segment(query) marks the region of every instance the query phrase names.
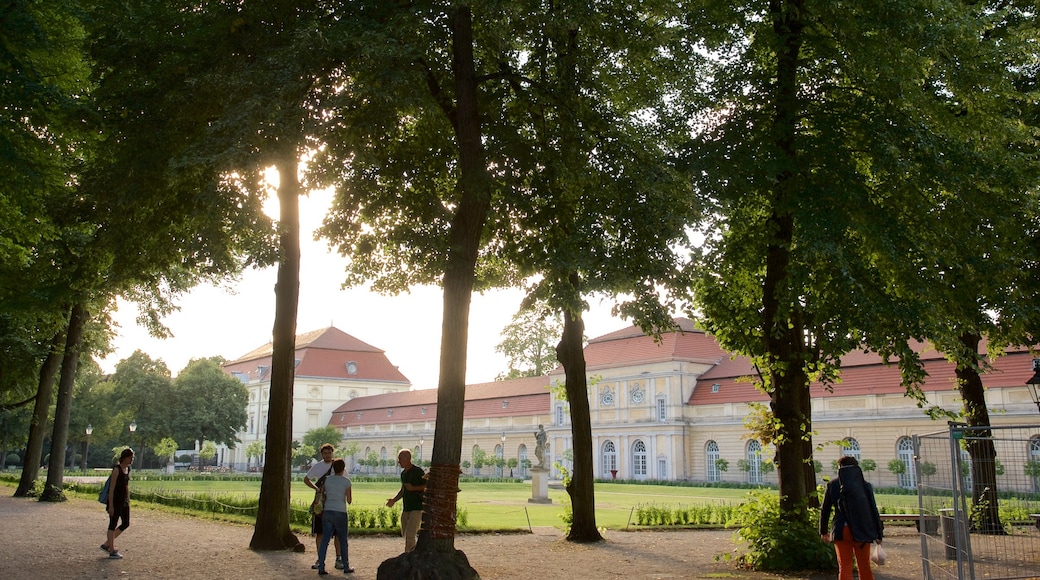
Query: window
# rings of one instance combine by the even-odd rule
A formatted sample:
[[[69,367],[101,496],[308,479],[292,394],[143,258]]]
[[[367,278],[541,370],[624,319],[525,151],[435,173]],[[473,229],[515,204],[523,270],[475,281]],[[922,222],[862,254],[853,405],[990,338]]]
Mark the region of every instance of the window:
[[[251,414],[249,416],[249,431],[248,431],[250,434],[255,433],[255,416]]]
[[[647,451],[645,443],[641,440],[636,440],[632,447],[633,476],[638,479],[645,479],[647,476]]]
[[[504,409],[508,407],[508,400],[503,400],[501,404],[502,408]]]
[[[657,459],[657,470],[656,479],[667,479],[667,460],[663,455],[659,455]]]
[[[713,383],[711,386],[711,392],[714,393],[718,393],[720,389],[720,384],[718,383]]]
[[[603,467],[603,474],[604,478],[610,477],[613,478],[617,470],[617,454],[615,445],[613,441],[607,440],[601,445],[601,463]]]
[[[903,473],[898,474],[898,486],[906,488],[913,488],[916,484],[914,474],[913,443],[909,437],[901,437],[897,443],[897,457],[904,465]]]
[[[346,370],[349,375],[356,375],[358,370],[358,364],[354,361],[350,361],[346,363]]]
[[[719,468],[718,461],[720,458],[720,451],[717,442],[712,440],[707,442],[705,449],[706,473],[707,482],[716,482],[721,481],[721,472]]]
[[[861,458],[861,450],[860,445],[856,439],[850,437],[844,439],[840,444],[841,455],[854,457],[858,462]]]
[[[503,445],[499,444],[495,448],[495,455],[496,459],[500,460],[504,460],[504,449]],[[500,462],[498,466],[498,477],[504,477],[504,462]]]
[[[659,422],[665,422],[667,419],[667,410],[665,398],[663,395],[657,397],[656,401],[657,417]]]
[[[746,449],[747,475],[747,482],[753,484],[762,484],[761,459],[761,445],[758,441],[752,440],[748,442]]]
[[[614,398],[613,391],[608,387],[603,389],[601,396],[601,404],[604,406],[612,406],[614,402]]]
[[[556,425],[563,425],[565,420],[564,409],[563,405],[557,405],[555,409]]]
[[[527,449],[525,445],[521,444],[518,450],[518,462],[520,469],[520,473],[521,477],[525,477],[527,473],[527,462],[528,456]]]

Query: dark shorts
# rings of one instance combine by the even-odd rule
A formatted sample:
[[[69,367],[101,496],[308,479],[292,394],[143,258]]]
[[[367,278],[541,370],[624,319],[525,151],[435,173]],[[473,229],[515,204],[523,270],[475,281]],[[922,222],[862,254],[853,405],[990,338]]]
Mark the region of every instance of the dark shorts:
[[[323,532],[323,519],[321,515],[312,515],[312,519],[311,534],[321,535]]]
[[[124,503],[121,507],[116,509],[114,515],[110,515],[108,530],[112,531],[117,529],[117,522],[121,519],[122,523],[118,528],[120,531],[124,531],[130,526],[130,506]]]

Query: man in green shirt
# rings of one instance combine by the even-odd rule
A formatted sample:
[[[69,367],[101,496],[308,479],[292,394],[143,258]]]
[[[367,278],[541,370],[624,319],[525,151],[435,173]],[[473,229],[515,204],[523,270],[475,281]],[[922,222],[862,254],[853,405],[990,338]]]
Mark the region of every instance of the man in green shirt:
[[[425,472],[422,468],[413,464],[411,460],[411,452],[407,449],[401,449],[398,454],[398,462],[402,469],[401,477],[402,487],[396,495],[386,501],[386,507],[391,507],[398,501],[403,499],[403,504],[401,518],[401,526],[402,534],[405,540],[405,552],[411,552],[415,547],[422,516],[422,496],[426,486]]]

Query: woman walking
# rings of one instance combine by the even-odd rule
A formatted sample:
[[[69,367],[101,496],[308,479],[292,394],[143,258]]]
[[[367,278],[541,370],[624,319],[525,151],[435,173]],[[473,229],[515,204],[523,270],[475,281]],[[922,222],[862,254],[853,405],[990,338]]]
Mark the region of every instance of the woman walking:
[[[883,528],[871,484],[865,481],[857,459],[851,456],[842,456],[838,462],[838,477],[827,485],[821,509],[820,532],[823,541],[834,543],[839,565],[839,580],[853,580],[853,554],[862,580],[873,580],[870,558],[870,543],[882,544]],[[828,532],[828,523],[833,508],[835,513]]]
[[[122,559],[123,555],[115,548],[115,539],[130,526],[129,499],[129,478],[130,468],[135,454],[131,448],[126,448],[121,452],[118,464],[114,466],[109,477],[109,491],[107,509],[109,520],[106,542],[99,547],[108,552],[111,559]],[[117,526],[121,519],[121,523]]]

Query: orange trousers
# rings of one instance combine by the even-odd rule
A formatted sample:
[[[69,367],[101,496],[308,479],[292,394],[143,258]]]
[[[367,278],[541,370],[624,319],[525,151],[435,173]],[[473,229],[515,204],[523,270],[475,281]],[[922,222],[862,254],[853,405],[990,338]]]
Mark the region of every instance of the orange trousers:
[[[853,555],[855,555],[860,580],[873,580],[870,557],[871,542],[858,542],[853,540],[850,528],[845,526],[842,533],[843,539],[834,541],[839,567],[839,580],[853,580]]]

